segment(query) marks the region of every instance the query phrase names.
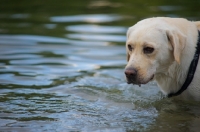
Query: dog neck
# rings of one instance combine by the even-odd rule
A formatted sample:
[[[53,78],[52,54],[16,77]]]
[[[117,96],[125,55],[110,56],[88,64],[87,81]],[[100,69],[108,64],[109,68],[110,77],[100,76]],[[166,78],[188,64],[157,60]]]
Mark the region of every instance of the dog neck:
[[[158,84],[161,88],[161,89],[168,97],[177,96],[183,93],[188,87],[192,81],[196,68],[196,67],[198,63],[200,51],[200,33],[198,30],[198,38],[197,42],[196,51],[193,58],[191,57],[190,62],[182,62],[182,65],[177,64],[176,62],[172,63],[173,64],[169,66],[167,72],[159,74],[156,75],[155,78]],[[187,46],[191,46],[193,45],[189,45]],[[184,59],[182,60],[186,60],[188,59]],[[180,80],[184,80],[182,81]],[[193,46],[194,48],[194,45]],[[185,80],[185,83],[184,81]]]
[[[188,72],[187,77],[183,85],[182,86],[177,92],[173,93],[169,93],[168,96],[169,97],[171,97],[179,95],[186,90],[192,81],[196,70],[196,68],[198,64],[199,57],[200,51],[200,31],[198,31],[198,38],[197,42],[196,51],[194,55],[193,60],[191,62]]]

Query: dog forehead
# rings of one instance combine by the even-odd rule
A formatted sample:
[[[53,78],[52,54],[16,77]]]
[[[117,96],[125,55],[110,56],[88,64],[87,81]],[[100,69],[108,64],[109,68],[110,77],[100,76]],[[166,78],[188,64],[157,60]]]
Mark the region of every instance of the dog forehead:
[[[154,43],[158,42],[162,42],[164,37],[166,37],[166,34],[164,33],[164,29],[161,28],[165,28],[165,24],[164,26],[161,22],[161,24],[158,23],[158,21],[155,21],[148,23],[150,20],[142,20],[142,21],[129,28],[128,32],[127,33],[127,43],[144,43],[144,41],[149,42],[154,42]]]
[[[134,31],[130,31],[129,37],[127,39],[127,43],[138,43],[153,42],[159,42],[162,37],[160,36],[162,35],[161,31],[160,31],[156,29],[151,27],[152,28],[147,28],[135,29]]]
[[[144,27],[144,25],[147,26],[153,26],[154,24],[154,26],[158,25],[162,25],[166,23],[167,18],[159,17],[153,17],[155,18],[150,18],[144,19],[140,21],[139,21],[134,25],[138,25],[138,27],[141,23]]]

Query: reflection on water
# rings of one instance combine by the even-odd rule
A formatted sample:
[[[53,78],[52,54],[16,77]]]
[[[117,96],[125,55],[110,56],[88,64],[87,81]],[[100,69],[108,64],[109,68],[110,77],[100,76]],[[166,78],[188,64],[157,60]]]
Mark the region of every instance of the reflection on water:
[[[83,33],[96,33],[101,34],[99,33],[104,34],[110,33],[115,34],[123,34],[124,36],[125,32],[126,34],[127,28],[118,26],[105,26],[95,25],[89,24],[91,25],[73,25],[66,27],[66,30],[69,31]]]
[[[122,19],[122,17],[118,15],[110,15],[100,14],[96,14],[94,15],[84,15],[68,16],[58,16],[52,17],[51,16],[50,21],[55,22],[80,22],[95,23],[101,23],[110,22]]]
[[[137,21],[141,18],[160,15],[169,16],[182,16],[183,11],[191,15],[186,17],[198,19],[193,10],[189,10],[193,5],[187,6],[181,5],[171,2],[163,4],[161,0],[154,3],[144,3],[140,1],[131,1],[115,2],[111,0],[107,1],[92,1],[88,0],[84,1],[69,2],[61,0],[56,3],[50,0],[47,5],[45,1],[16,2],[11,0],[11,3],[6,2],[0,6],[1,11],[0,16],[1,21],[0,26],[0,127],[0,131],[95,131],[116,131],[120,132],[129,131],[195,131],[199,130],[199,103],[183,102],[175,102],[169,99],[165,99],[158,89],[157,85],[153,82],[146,85],[138,86],[127,85],[124,77],[123,70],[126,63],[126,54],[124,45],[126,38],[126,30]]]
[[[91,40],[95,41],[94,40],[100,41],[104,41],[108,40],[106,41],[120,42],[124,42],[126,39],[126,37],[121,35],[100,35],[86,34],[68,34],[67,37],[71,39],[76,39],[87,40],[87,41]]]
[[[31,35],[0,35],[0,44],[5,45],[10,44],[19,46],[21,45],[25,45],[34,44],[34,45],[38,43],[64,43],[64,44],[68,43],[68,40],[64,38],[59,38],[47,36],[43,36]]]

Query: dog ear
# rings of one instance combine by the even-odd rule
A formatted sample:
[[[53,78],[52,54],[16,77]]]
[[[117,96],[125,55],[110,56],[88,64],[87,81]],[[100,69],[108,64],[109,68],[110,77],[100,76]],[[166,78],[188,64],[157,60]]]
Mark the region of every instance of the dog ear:
[[[173,53],[175,60],[178,64],[180,64],[181,54],[185,46],[186,42],[186,36],[179,31],[177,30],[173,30],[175,31],[167,31],[167,36],[169,41],[173,48]]]

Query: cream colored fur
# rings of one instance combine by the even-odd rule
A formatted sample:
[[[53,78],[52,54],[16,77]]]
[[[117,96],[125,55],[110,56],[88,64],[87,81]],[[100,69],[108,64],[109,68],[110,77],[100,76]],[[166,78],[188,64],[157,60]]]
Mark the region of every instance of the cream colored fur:
[[[161,90],[164,94],[168,94],[172,92],[176,92],[180,89],[184,82],[186,78],[189,67],[194,55],[198,37],[198,28],[200,31],[200,22],[192,22],[185,19],[179,18],[155,17],[157,18],[151,18],[140,21],[133,26],[128,29],[127,34],[127,40],[126,44],[127,54],[127,60],[128,62],[126,68],[136,68],[138,71],[138,79],[142,85],[150,81],[153,76]],[[188,88],[178,97],[185,99],[189,99],[200,100],[200,61],[199,61],[194,77],[194,78]],[[152,54],[143,54],[143,48],[147,46],[155,48]],[[128,46],[129,45],[133,46],[133,51],[129,51]]]

